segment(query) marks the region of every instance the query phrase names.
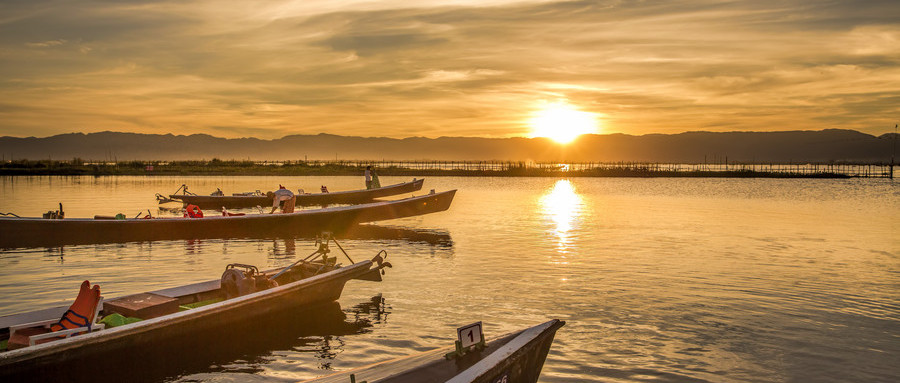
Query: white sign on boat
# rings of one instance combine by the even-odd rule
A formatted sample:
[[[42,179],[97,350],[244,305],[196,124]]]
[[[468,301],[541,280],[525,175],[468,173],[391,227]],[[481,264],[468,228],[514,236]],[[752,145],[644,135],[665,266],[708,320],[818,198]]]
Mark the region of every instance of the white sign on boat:
[[[461,348],[466,349],[483,342],[483,337],[482,322],[481,321],[457,328],[459,343],[460,341]]]

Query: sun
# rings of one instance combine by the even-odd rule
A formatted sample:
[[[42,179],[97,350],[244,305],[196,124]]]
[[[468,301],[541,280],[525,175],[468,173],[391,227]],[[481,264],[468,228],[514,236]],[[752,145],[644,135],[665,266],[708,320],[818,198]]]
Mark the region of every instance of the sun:
[[[539,110],[535,112],[529,122],[532,129],[531,137],[544,137],[549,138],[561,144],[565,144],[569,143],[582,134],[592,134],[597,132],[597,117],[594,113],[579,111],[568,103],[561,102],[546,105]]]

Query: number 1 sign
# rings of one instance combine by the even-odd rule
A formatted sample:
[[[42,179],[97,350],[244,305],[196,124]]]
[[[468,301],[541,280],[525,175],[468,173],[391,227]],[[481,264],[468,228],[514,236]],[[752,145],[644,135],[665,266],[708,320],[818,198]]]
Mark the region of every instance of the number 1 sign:
[[[446,359],[456,358],[465,354],[473,349],[482,350],[485,348],[485,344],[481,321],[475,323],[457,328],[458,340],[455,342],[456,350],[445,355]]]
[[[478,344],[483,343],[483,337],[482,322],[480,321],[469,325],[461,327],[457,329],[460,344],[463,349],[467,349]]]

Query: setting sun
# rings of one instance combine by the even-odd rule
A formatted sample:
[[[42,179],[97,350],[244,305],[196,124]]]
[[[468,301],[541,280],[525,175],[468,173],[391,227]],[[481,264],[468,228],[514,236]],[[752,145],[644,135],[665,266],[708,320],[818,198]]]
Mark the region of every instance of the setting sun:
[[[597,122],[595,113],[579,111],[572,106],[566,103],[553,103],[545,106],[541,109],[535,112],[529,123],[532,129],[532,137],[544,137],[549,138],[559,143],[564,144],[569,143],[582,134],[591,134],[597,132]]]

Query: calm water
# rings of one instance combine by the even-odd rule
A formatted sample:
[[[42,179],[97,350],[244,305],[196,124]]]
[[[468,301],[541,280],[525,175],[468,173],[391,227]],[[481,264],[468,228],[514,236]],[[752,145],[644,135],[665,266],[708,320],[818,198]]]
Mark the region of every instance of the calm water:
[[[890,382],[900,380],[900,186],[887,180],[652,179],[446,178],[426,178],[425,189],[460,189],[449,212],[385,222],[380,225],[420,234],[407,239],[344,239],[341,244],[360,260],[386,248],[394,265],[382,283],[350,281],[338,306],[323,308],[321,314],[297,313],[297,319],[267,324],[230,350],[196,350],[185,364],[143,372],[145,379],[171,381],[296,381],[453,343],[457,326],[484,320],[486,336],[497,335],[554,318],[567,320],[557,337],[542,373],[541,382],[614,381]],[[238,262],[270,267],[284,265],[315,250],[310,240],[229,240],[171,241],[0,251],[0,316],[71,299],[82,279],[99,283],[108,297],[217,278],[227,263]],[[280,184],[314,191],[323,183],[334,191],[360,188],[361,177],[112,177],[0,178],[0,211],[35,217],[63,202],[68,218],[120,213],[132,216],[148,209],[158,215],[154,192],[169,193],[185,182],[196,193],[268,190]],[[383,184],[409,180],[383,176]]]

